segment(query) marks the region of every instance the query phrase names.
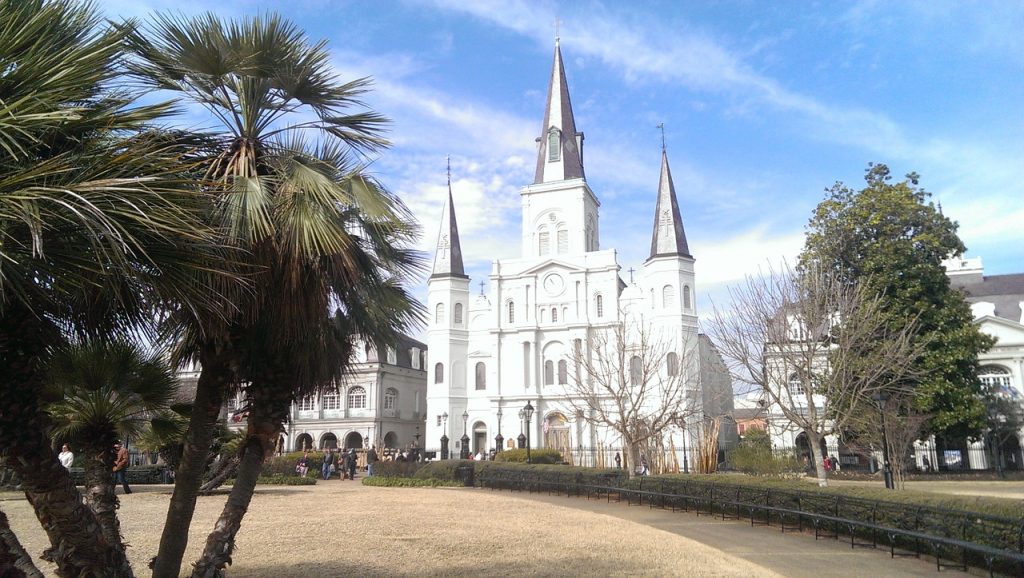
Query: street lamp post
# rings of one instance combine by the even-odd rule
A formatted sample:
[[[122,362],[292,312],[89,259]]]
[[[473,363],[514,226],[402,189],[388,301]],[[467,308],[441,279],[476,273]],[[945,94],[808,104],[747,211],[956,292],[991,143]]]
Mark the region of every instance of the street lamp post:
[[[894,489],[893,479],[888,447],[884,408],[885,404],[888,399],[888,393],[880,391],[874,394],[872,398],[879,409],[881,417],[881,424],[883,459],[883,476],[886,489]]]
[[[419,431],[419,424],[416,427],[416,432],[414,436],[415,440],[413,451],[413,461],[418,463],[420,452],[419,447],[420,447],[419,443],[421,435]]]
[[[469,459],[469,438],[467,430],[468,419],[469,417],[468,411],[464,411],[462,415],[464,422],[464,433],[461,439],[461,443],[460,458],[464,460]]]
[[[527,464],[532,463],[530,453],[531,449],[530,438],[530,424],[534,410],[534,409],[529,400],[523,410],[526,423],[526,440],[527,460]]]
[[[522,408],[518,413],[520,424],[520,433],[517,439],[517,447],[520,449],[524,449],[526,446],[526,437],[524,433],[524,428],[525,412]]]
[[[445,460],[449,459],[449,439],[447,435],[447,429],[446,425],[448,417],[447,411],[442,414],[443,430],[441,440],[441,459]]]
[[[495,445],[496,443],[495,453],[501,452],[503,448],[504,439],[501,433],[501,422],[503,414],[499,406],[496,416],[498,420],[498,432],[495,438]]]

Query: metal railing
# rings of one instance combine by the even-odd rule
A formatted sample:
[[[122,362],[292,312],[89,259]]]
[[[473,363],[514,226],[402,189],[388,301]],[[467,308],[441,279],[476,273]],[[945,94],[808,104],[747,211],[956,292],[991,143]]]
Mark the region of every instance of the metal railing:
[[[990,574],[1024,575],[1024,520],[932,507],[796,490],[784,490],[707,481],[636,477],[631,480],[618,472],[584,473],[579,471],[556,474],[520,468],[492,467],[477,473],[477,486],[490,488],[584,496],[641,505],[687,511],[729,519],[749,519],[752,525],[777,526],[783,532],[813,530],[816,539],[848,537],[851,548],[887,546],[892,557],[927,554],[934,556],[937,568],[978,566],[986,568]]]

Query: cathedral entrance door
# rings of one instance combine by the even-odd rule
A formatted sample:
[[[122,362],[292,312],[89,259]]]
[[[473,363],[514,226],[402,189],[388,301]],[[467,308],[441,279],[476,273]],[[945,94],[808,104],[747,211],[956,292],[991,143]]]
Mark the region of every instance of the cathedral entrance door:
[[[544,446],[548,448],[556,449],[561,452],[563,460],[571,463],[571,451],[569,425],[564,415],[560,413],[552,413],[546,419],[544,423]]]
[[[485,424],[481,422],[477,422],[473,427],[473,438],[471,447],[474,454],[480,452],[487,453],[487,429]]]

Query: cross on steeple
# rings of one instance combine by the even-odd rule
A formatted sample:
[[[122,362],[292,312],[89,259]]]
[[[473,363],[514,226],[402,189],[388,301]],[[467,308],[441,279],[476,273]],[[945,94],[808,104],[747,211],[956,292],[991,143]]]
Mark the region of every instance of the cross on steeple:
[[[664,127],[664,123],[659,123],[656,128],[660,129],[661,133],[662,148],[663,152],[666,150],[665,132]]]
[[[554,20],[555,30],[555,38],[556,44],[559,43],[560,39],[560,25],[562,22],[562,20],[556,17],[555,22]]]
[[[631,267],[631,268],[628,269],[628,271],[630,275],[630,282],[632,285],[633,281],[633,275],[635,271],[635,269]]]
[[[451,172],[450,159],[450,155],[446,155],[447,169],[447,182],[449,190],[450,192],[451,186]]]
[[[484,282],[482,281],[481,280],[479,284],[480,288],[480,295],[483,296],[484,294]]]

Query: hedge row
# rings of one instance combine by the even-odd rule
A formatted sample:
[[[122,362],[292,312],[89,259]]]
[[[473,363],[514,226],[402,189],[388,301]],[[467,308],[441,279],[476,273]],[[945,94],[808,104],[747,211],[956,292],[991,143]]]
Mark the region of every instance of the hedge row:
[[[378,476],[375,471],[375,476],[366,477],[362,478],[362,484],[367,486],[388,487],[451,487],[462,486],[462,483],[450,480],[444,480],[428,478],[427,479],[404,477],[390,477]]]
[[[129,484],[136,484],[140,485],[168,483],[169,477],[165,477],[164,471],[169,469],[164,465],[146,465],[130,466],[125,473]],[[84,468],[72,467],[69,472],[75,485],[80,486],[85,484],[85,477]]]

